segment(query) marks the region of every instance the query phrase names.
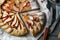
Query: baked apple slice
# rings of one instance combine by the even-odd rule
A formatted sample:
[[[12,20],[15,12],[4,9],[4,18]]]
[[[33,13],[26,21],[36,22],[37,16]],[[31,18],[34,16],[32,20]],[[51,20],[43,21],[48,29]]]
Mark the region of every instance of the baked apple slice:
[[[31,6],[30,2],[27,2],[25,6],[23,7],[22,12],[25,11],[31,10]]]

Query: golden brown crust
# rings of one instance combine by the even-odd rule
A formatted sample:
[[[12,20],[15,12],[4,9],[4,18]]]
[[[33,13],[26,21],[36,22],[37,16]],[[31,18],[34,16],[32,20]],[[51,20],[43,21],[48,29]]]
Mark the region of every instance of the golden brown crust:
[[[4,25],[0,28],[4,29],[4,30],[9,28],[9,25],[6,24]]]
[[[24,26],[22,29],[17,29],[9,27],[9,25],[7,24],[4,25],[0,27],[5,30],[7,33],[17,36],[21,36],[27,34],[27,30]]]
[[[27,34],[27,31],[25,27],[21,30],[19,29],[16,30],[14,27],[13,30],[10,34],[17,36],[21,36]]]

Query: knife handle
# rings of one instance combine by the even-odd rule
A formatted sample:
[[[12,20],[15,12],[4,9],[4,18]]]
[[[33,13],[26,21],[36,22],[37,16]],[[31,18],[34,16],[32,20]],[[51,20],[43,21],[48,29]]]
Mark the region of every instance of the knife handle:
[[[48,30],[48,28],[46,28],[44,34],[43,35],[43,39],[41,40],[47,40]]]

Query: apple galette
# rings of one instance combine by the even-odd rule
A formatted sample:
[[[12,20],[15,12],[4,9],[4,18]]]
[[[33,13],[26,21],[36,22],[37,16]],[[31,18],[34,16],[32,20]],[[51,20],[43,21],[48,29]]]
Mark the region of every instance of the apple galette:
[[[31,9],[31,5],[30,5],[30,2],[28,0],[0,0],[0,27],[5,30],[6,32],[8,32],[8,33],[16,36],[26,35],[29,31],[33,36],[37,35],[41,31],[44,21],[45,20],[44,17],[42,15],[39,15],[40,13],[39,14],[35,14],[35,13],[34,14],[24,13],[24,14],[22,13],[22,17],[21,17],[21,15],[19,15],[19,12],[23,12],[23,11],[26,11]],[[22,18],[23,17],[23,19]],[[25,23],[27,23],[25,24]],[[26,24],[28,24],[26,25]],[[2,2],[1,1],[2,1]],[[28,26],[27,25],[28,25]],[[27,26],[27,27],[26,27]]]
[[[28,14],[22,14],[24,22],[27,24],[25,25],[29,25],[27,27],[30,32],[33,36],[35,36],[41,31],[44,21],[44,16],[42,15],[37,14],[39,15],[36,14],[30,14],[26,13]]]

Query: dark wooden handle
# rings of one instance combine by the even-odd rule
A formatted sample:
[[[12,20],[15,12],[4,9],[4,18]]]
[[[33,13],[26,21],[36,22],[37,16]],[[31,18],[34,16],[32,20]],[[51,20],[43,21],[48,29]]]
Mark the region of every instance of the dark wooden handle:
[[[47,40],[48,30],[48,28],[46,28],[44,34],[43,35],[43,39],[41,40]]]

